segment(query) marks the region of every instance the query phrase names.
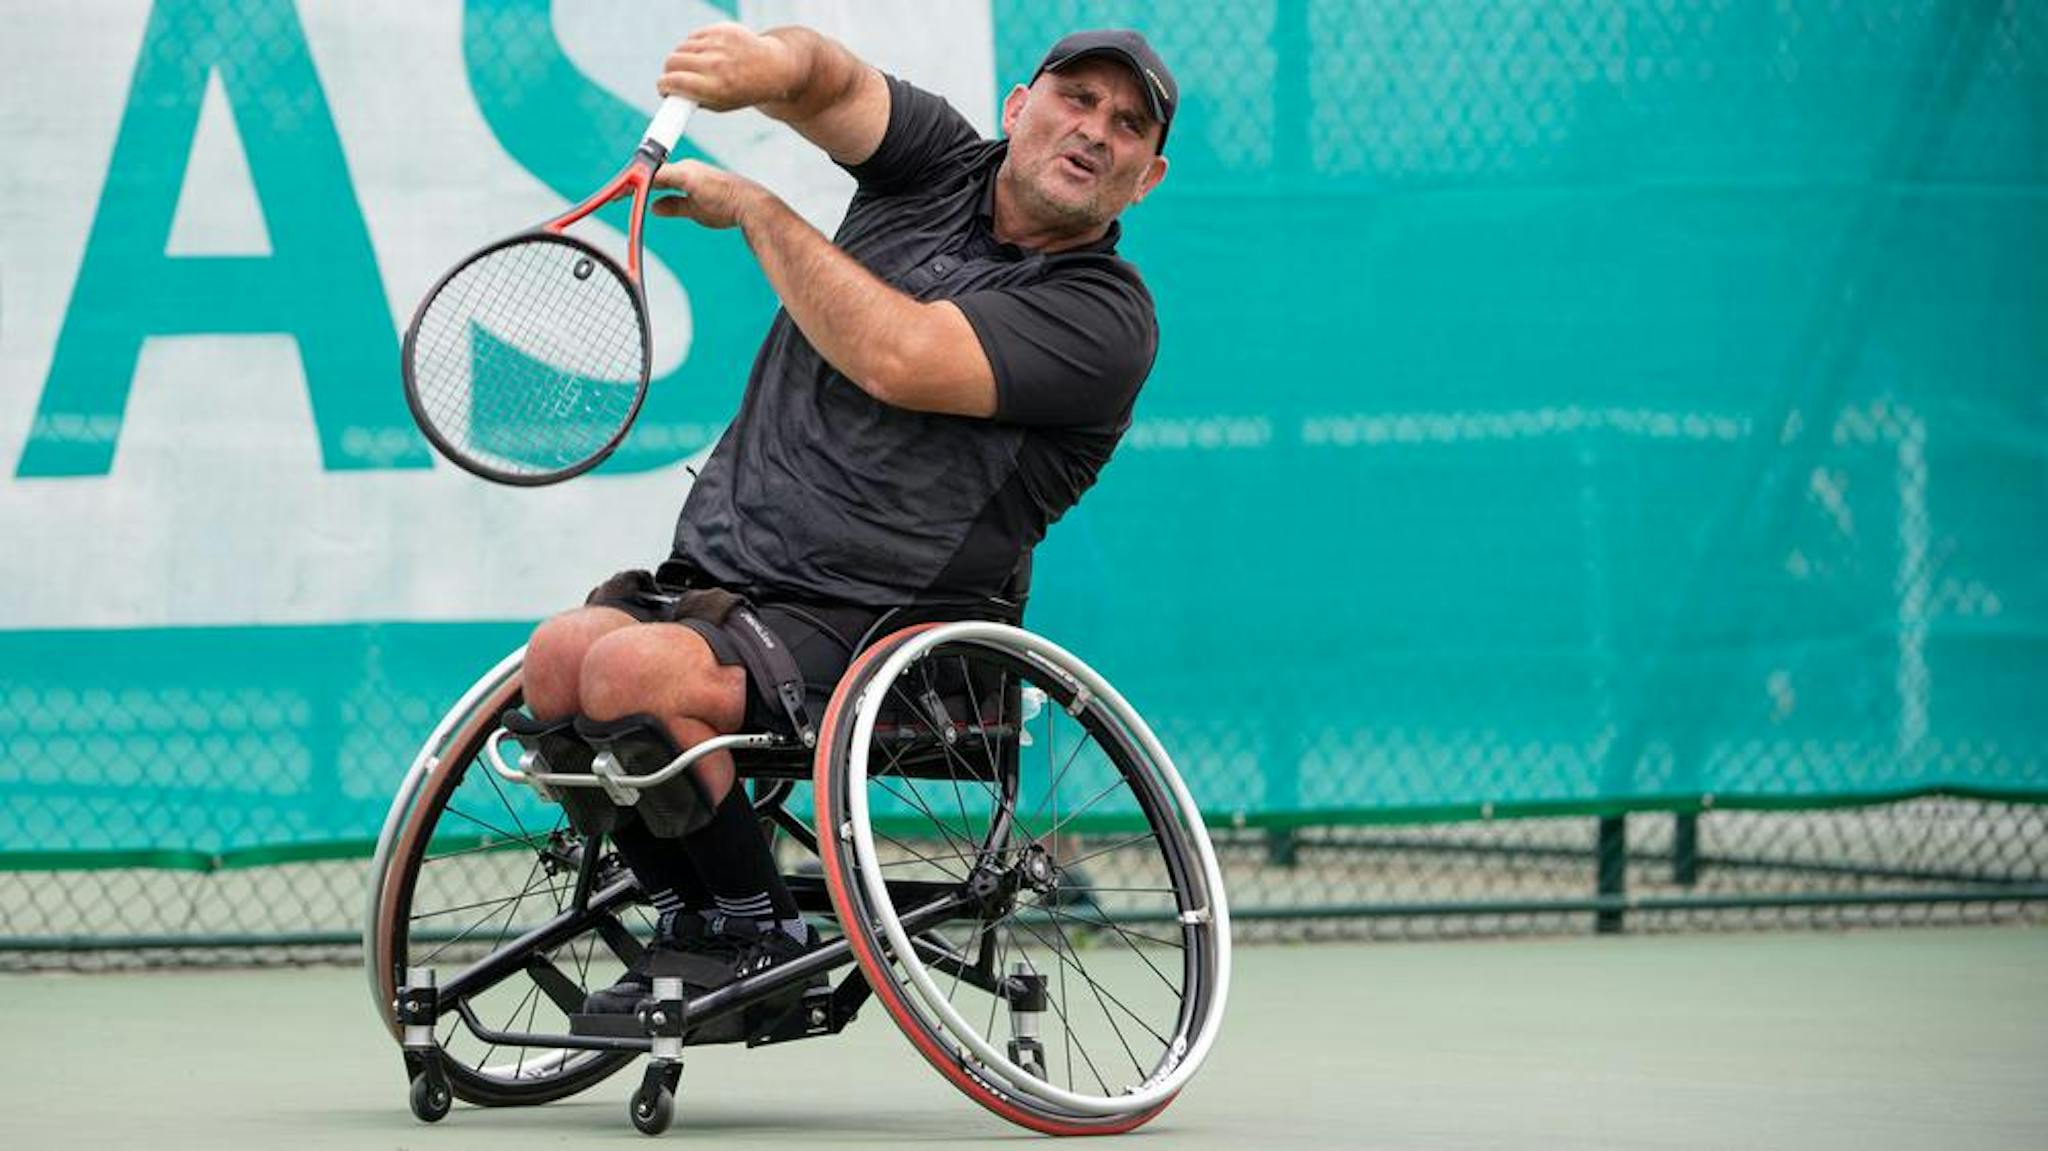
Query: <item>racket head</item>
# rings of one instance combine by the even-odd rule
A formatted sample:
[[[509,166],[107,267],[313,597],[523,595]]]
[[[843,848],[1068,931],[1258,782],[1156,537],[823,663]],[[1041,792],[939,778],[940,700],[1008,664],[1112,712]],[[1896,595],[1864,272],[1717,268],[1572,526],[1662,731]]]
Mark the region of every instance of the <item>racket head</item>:
[[[602,250],[576,237],[544,227],[516,234],[480,249],[445,274],[424,297],[404,335],[402,365],[406,400],[418,425],[443,457],[481,478],[509,485],[536,486],[563,481],[598,466],[621,443],[643,404],[650,376],[652,343],[644,296],[637,280]]]

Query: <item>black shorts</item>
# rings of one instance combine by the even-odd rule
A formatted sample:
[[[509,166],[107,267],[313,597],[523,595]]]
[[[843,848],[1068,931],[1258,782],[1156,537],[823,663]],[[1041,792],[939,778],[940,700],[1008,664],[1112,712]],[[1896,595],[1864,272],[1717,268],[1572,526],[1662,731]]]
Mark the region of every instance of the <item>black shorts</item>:
[[[757,618],[786,646],[804,679],[808,717],[813,726],[821,723],[830,697],[853,657],[857,645],[884,613],[883,609],[753,597],[750,604]],[[673,622],[692,629],[706,640],[720,665],[746,668],[730,626],[698,618],[676,618],[679,593],[700,586],[667,564],[659,574],[638,570],[619,573],[592,591],[585,604],[615,608],[642,622]],[[748,673],[747,705],[742,727],[748,732],[771,731],[785,735],[794,734],[786,711],[773,696],[773,684],[760,684]]]

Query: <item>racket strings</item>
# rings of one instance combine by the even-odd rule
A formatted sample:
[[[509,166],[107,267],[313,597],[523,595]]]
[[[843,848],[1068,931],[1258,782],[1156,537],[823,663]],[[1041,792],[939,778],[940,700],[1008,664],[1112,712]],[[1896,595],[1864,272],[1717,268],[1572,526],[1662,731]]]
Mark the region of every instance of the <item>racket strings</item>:
[[[571,468],[606,450],[629,423],[647,379],[648,347],[635,292],[610,264],[567,242],[537,237],[490,250],[459,269],[436,294],[418,319],[410,364],[414,391],[425,419],[452,449],[494,469],[517,475],[539,476]]]

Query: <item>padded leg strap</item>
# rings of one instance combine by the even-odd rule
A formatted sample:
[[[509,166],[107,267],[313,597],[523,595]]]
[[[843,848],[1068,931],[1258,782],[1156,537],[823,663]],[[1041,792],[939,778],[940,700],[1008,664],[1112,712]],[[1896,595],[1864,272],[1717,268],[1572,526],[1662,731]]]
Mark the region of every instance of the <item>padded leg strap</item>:
[[[589,774],[594,756],[593,748],[577,732],[573,721],[569,719],[547,722],[539,721],[518,709],[509,709],[501,717],[502,726],[524,747],[538,755],[543,771],[562,774]],[[554,790],[572,826],[587,836],[608,834],[617,827],[622,812],[601,791],[585,788],[559,788]]]
[[[738,650],[750,676],[782,709],[791,723],[793,732],[806,747],[815,746],[816,734],[807,712],[803,675],[786,644],[748,607],[740,606],[732,610],[726,630],[737,642]]]
[[[661,721],[652,715],[637,714],[608,722],[579,718],[574,722],[577,733],[592,748],[609,754],[627,774],[637,776],[653,775],[673,761],[682,751]],[[641,791],[636,808],[649,832],[659,838],[679,838],[690,834],[709,821],[714,810],[693,773],[687,769],[664,784]]]

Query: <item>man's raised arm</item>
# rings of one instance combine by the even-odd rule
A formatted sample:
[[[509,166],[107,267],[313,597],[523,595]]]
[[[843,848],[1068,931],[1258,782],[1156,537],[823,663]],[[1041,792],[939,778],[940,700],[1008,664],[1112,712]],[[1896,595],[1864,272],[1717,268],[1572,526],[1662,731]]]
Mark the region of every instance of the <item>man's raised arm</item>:
[[[873,155],[886,133],[890,111],[890,93],[883,76],[836,41],[804,27],[784,27],[757,34],[737,23],[720,23],[698,29],[668,55],[658,87],[663,95],[681,95],[716,113],[750,106],[788,124],[842,165],[858,164]]]

